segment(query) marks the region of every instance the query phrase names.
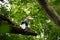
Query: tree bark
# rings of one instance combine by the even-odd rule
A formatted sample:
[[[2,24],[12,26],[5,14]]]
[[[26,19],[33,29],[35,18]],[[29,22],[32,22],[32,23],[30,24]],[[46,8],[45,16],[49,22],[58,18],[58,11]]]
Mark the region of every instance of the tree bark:
[[[60,27],[60,16],[58,14],[50,4],[49,2],[48,4],[48,0],[38,0],[38,1],[41,6],[46,12],[46,13],[51,20],[57,25]]]

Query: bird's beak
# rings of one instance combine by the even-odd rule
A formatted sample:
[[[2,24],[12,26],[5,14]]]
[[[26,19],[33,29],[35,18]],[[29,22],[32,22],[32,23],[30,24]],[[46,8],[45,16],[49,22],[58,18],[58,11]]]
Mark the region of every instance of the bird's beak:
[[[29,20],[33,20],[35,18],[30,17],[32,18],[29,18]]]

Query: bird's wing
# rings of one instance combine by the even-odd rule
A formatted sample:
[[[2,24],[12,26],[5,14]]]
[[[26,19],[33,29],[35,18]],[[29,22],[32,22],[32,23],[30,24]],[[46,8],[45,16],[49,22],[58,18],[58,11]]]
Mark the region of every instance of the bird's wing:
[[[19,26],[23,29],[27,28],[26,27],[26,26],[27,25],[23,24]]]

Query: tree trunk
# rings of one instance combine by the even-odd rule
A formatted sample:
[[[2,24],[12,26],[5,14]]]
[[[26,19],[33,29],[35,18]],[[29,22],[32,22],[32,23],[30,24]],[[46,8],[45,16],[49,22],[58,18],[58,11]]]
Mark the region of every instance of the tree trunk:
[[[46,13],[51,20],[57,25],[60,27],[60,17],[56,11],[54,9],[48,2],[48,0],[38,0],[38,1],[41,6],[46,12]]]

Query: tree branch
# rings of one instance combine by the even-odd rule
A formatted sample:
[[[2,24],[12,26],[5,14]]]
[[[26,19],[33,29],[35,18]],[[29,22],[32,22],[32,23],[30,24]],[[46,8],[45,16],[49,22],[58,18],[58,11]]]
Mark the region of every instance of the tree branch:
[[[38,0],[39,4],[41,4],[42,8],[47,12],[45,13],[49,16],[47,17],[50,17],[51,20],[60,27],[60,17],[56,11],[54,9],[48,2],[48,0]]]
[[[38,34],[30,28],[28,28],[24,29],[24,30],[19,27],[19,26],[15,24],[6,17],[4,15],[0,14],[0,19],[9,24],[11,28],[10,33],[19,34],[27,35],[31,35],[36,36]]]

